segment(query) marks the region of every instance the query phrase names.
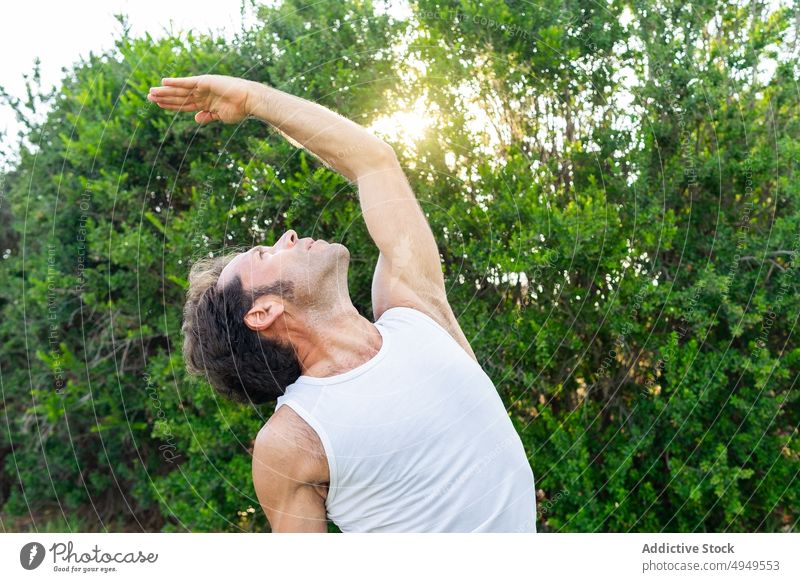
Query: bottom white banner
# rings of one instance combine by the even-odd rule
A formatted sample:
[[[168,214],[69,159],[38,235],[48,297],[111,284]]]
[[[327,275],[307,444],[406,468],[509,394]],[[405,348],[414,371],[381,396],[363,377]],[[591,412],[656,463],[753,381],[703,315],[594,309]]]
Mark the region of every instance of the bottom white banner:
[[[799,580],[800,534],[349,534],[331,535],[307,534],[23,534],[0,534],[0,571],[3,580],[101,580],[118,581],[152,579],[234,580],[238,576],[258,576],[264,579],[310,580],[408,580],[410,575],[422,580],[512,580],[522,578],[529,580],[585,576],[595,578],[621,580]]]

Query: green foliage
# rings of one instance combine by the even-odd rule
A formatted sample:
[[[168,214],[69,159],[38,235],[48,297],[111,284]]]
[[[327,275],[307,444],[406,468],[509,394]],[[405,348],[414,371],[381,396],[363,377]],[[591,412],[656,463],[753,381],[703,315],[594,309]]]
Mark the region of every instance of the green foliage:
[[[795,89],[798,62],[784,38],[797,8],[772,12],[758,1],[745,12],[734,2],[570,2],[549,8],[522,2],[414,2],[415,19],[405,24],[374,13],[369,2],[290,2],[260,11],[260,24],[230,40],[189,35],[159,40],[121,35],[113,52],[92,56],[69,71],[55,94],[43,95],[34,75],[28,91],[51,109],[42,119],[32,102],[14,104],[27,127],[18,157],[0,177],[0,385],[3,405],[0,438],[0,515],[4,529],[28,531],[263,531],[269,528],[252,489],[249,464],[254,437],[272,411],[227,403],[205,383],[186,376],[180,353],[181,312],[188,268],[195,259],[271,240],[289,227],[309,236],[340,240],[351,252],[350,291],[357,309],[371,316],[370,284],[377,253],[364,226],[354,187],[259,122],[197,127],[189,115],[170,115],[145,100],[147,89],[164,77],[210,72],[244,76],[321,103],[365,125],[424,99],[427,130],[422,138],[386,135],[395,147],[440,245],[450,301],[477,356],[495,382],[529,453],[539,491],[540,531],[789,531],[800,510],[797,381],[800,353],[795,331],[800,267],[800,190],[792,166],[800,151]],[[756,74],[774,61],[773,76]]]

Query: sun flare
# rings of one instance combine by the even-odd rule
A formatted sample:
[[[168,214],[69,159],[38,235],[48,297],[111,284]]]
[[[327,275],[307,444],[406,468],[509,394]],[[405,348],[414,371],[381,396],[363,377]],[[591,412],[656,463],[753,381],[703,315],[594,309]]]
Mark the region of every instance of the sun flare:
[[[380,117],[367,127],[373,132],[393,143],[401,145],[408,150],[414,150],[417,143],[423,139],[429,127],[433,124],[432,109],[423,96],[419,97],[411,107],[401,109],[388,115]]]

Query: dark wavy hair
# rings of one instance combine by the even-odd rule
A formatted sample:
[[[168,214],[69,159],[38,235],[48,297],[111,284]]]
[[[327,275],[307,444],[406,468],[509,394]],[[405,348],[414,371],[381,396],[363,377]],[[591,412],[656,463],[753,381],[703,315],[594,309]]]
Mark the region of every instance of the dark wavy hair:
[[[275,284],[246,292],[238,276],[221,290],[216,285],[223,267],[236,255],[229,255],[211,260],[205,259],[194,264],[189,274],[189,285],[182,329],[184,335],[183,354],[187,371],[192,374],[204,375],[218,392],[237,402],[259,404],[274,401],[301,375],[301,369],[293,347],[265,337],[245,326],[244,317],[251,308],[256,298],[266,294],[274,294],[290,300],[294,297],[292,282],[279,281]]]

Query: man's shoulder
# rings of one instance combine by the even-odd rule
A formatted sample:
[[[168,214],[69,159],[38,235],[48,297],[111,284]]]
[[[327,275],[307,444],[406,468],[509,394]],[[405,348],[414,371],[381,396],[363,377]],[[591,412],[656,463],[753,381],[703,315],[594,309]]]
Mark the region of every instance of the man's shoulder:
[[[283,405],[273,414],[256,436],[253,453],[254,472],[257,464],[261,469],[274,472],[277,478],[288,478],[307,483],[327,482],[328,468],[324,449],[318,435],[310,425],[288,405]]]
[[[252,462],[253,485],[260,504],[264,510],[274,531],[324,531],[325,509],[324,503],[327,497],[328,470],[324,455],[319,456],[316,434],[296,412],[282,405],[259,432],[255,440]]]

